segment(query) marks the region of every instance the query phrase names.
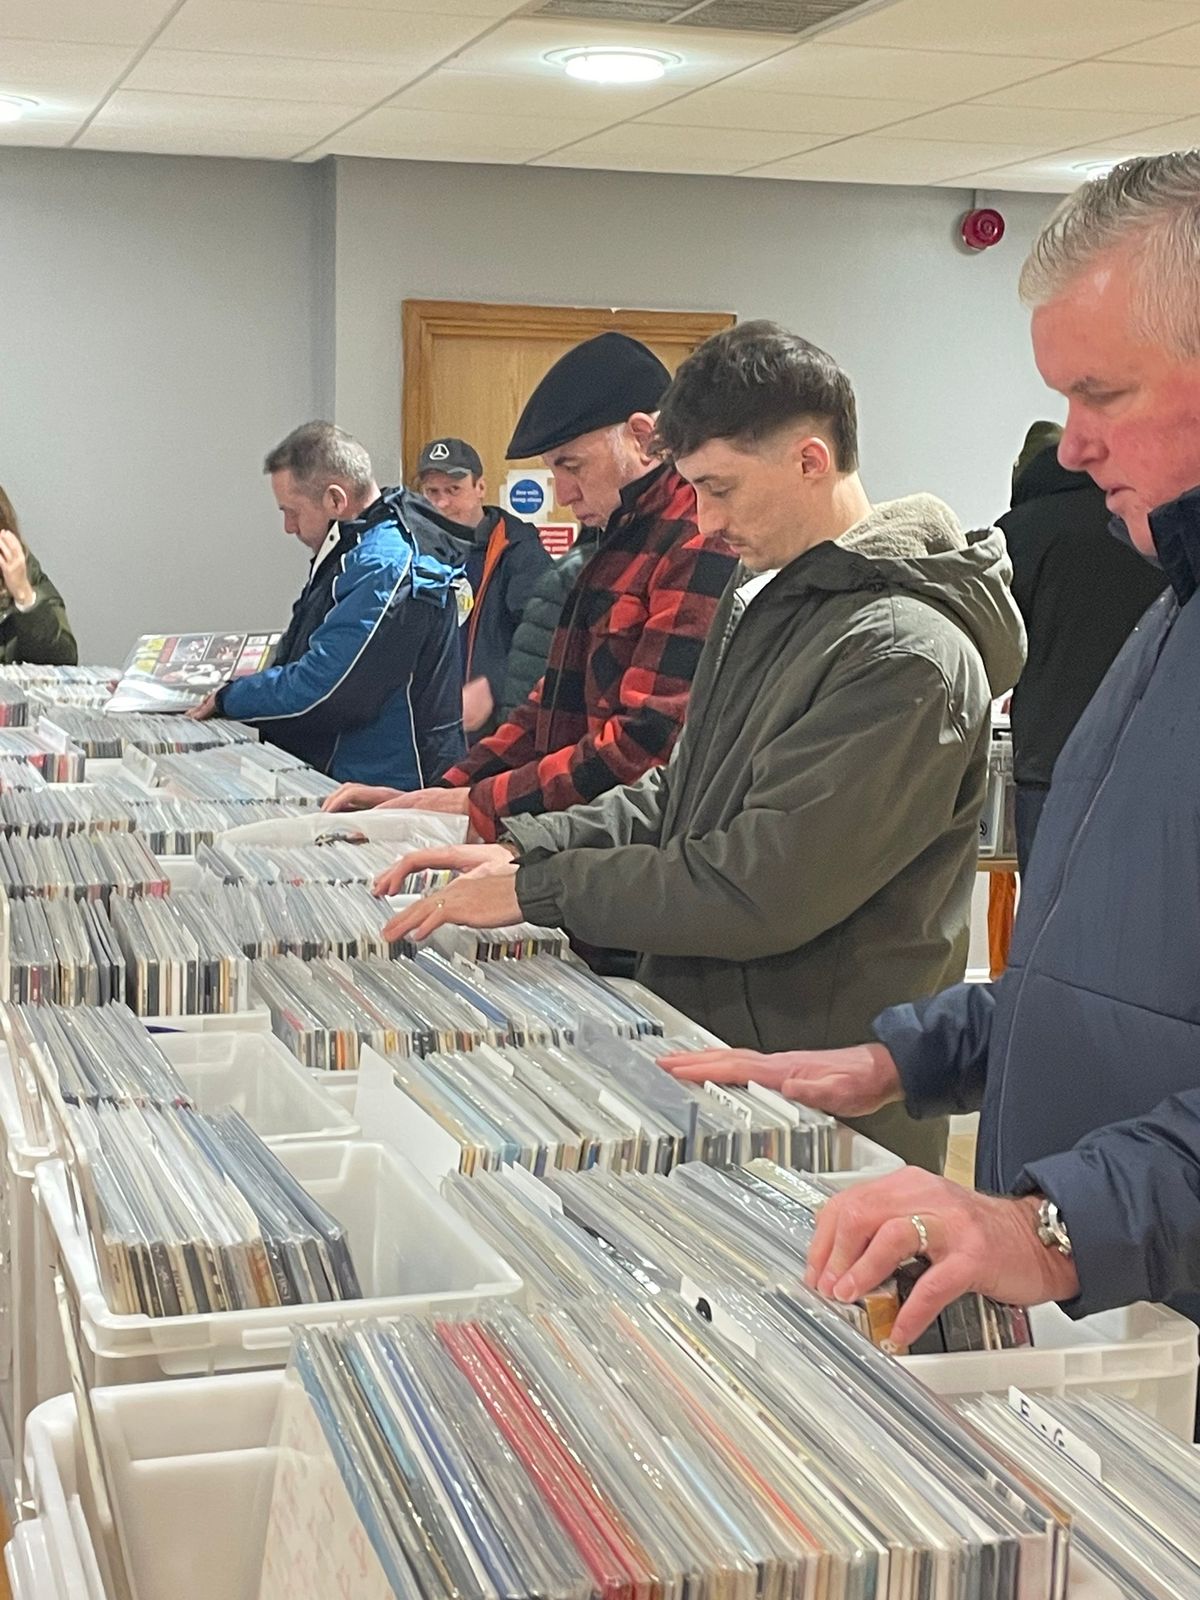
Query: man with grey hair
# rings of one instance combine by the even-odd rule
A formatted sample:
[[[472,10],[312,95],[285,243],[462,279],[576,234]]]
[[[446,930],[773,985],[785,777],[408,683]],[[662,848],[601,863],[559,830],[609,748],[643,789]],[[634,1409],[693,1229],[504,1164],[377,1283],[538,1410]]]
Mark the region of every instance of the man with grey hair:
[[[838,1196],[825,1206],[810,1257],[809,1282],[839,1300],[854,1300],[917,1252],[931,1262],[894,1325],[897,1342],[913,1340],[943,1306],[968,1289],[1020,1304],[1057,1300],[1072,1317],[1146,1300],[1164,1301],[1200,1321],[1200,721],[1197,716],[1200,640],[1200,150],[1127,161],[1070,197],[1043,231],[1025,267],[1021,292],[1033,307],[1034,352],[1045,382],[1069,402],[1060,462],[1095,478],[1114,517],[1113,532],[1163,568],[1170,584],[1137,626],[1058,758],[1019,912],[1009,969],[996,984],[963,985],[885,1012],[873,1022],[874,1042],[844,1050],[764,1056],[742,1051],[674,1058],[668,1069],[689,1078],[764,1082],[801,1101],[841,1115],[859,1115],[902,1100],[915,1117],[981,1109],[976,1193],[911,1169]]]
[[[364,446],[329,422],[311,422],[296,429],[269,454],[264,465],[287,531],[312,553],[310,574],[270,668],[227,684],[191,715],[224,715],[254,724],[272,740],[338,780],[420,786],[435,779],[464,753],[455,581],[461,573],[455,544],[407,490],[381,493]]]

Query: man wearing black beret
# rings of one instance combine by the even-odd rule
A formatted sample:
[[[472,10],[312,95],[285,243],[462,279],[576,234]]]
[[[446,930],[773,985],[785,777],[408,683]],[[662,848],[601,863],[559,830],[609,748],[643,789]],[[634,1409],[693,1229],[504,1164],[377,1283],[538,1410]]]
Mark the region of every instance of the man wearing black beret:
[[[509,460],[541,456],[554,475],[556,497],[585,527],[602,529],[598,543],[576,579],[553,639],[545,675],[526,703],[433,787],[406,793],[348,783],[328,800],[325,809],[342,810],[382,805],[467,814],[478,837],[492,842],[506,817],[563,810],[631,782],[667,760],[682,725],[693,674],[735,560],[720,537],[698,532],[695,491],[654,449],[655,416],[671,375],[649,348],[621,333],[607,332],[576,347],[552,366],[527,402],[507,451]]]

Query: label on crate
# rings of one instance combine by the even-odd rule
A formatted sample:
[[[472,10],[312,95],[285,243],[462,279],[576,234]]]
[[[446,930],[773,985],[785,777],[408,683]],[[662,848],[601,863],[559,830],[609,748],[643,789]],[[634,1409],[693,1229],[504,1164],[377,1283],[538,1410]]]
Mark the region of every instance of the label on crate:
[[[1098,1481],[1102,1481],[1102,1459],[1099,1453],[1069,1430],[1048,1410],[1015,1386],[1010,1386],[1008,1393],[1008,1406],[1029,1426],[1082,1470]]]

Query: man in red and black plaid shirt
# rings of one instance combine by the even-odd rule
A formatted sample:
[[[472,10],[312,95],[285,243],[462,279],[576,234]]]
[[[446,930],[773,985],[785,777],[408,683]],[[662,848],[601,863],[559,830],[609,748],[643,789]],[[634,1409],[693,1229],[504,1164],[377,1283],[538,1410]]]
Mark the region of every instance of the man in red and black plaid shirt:
[[[524,705],[433,786],[410,793],[346,784],[325,803],[329,811],[385,806],[467,814],[475,835],[494,842],[503,817],[560,810],[594,798],[665,763],[682,726],[694,670],[735,561],[723,542],[697,531],[695,491],[653,449],[655,414],[671,375],[646,347],[620,333],[606,333],[575,348],[552,367],[527,404],[508,449],[509,460],[541,455],[554,474],[556,499],[587,526],[604,531],[567,598],[542,679]]]

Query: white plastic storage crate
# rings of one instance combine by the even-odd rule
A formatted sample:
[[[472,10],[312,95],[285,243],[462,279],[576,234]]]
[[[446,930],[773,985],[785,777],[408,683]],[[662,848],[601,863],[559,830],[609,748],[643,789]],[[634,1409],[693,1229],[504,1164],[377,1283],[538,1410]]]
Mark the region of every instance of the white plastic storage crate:
[[[5,1551],[5,1565],[11,1600],[54,1600],[63,1592],[51,1562],[42,1523],[36,1519],[20,1523],[13,1530],[11,1540]],[[88,1537],[85,1525],[80,1528],[80,1536]]]
[[[108,1462],[114,1514],[135,1600],[258,1600],[270,1491],[277,1453],[272,1443],[283,1374],[274,1371],[95,1391],[92,1396],[100,1439]],[[44,1587],[14,1589],[14,1600],[95,1600],[86,1575],[100,1576],[104,1537],[89,1492],[86,1462],[74,1399],[66,1397],[49,1402],[30,1419],[27,1458],[37,1517],[19,1555],[9,1553],[10,1568],[29,1572]],[[1079,1554],[1072,1555],[1068,1600],[1122,1600],[1114,1587],[1094,1575]]]
[[[413,841],[432,838],[448,845],[465,842],[469,820],[464,816],[412,810],[368,810],[342,813],[326,813],[315,811],[308,815],[267,820],[235,826],[218,836],[221,842],[254,844],[266,846],[293,846],[310,844],[320,836],[341,831],[358,831],[372,841],[395,844],[398,852],[406,848],[419,848],[423,845]]]
[[[245,1011],[229,1013],[160,1015],[141,1017],[142,1024],[155,1034],[239,1031],[265,1033],[271,1033],[271,1017],[269,1009],[263,1004],[257,1002]]]
[[[185,1083],[199,1110],[208,1113],[227,1108],[237,1110],[267,1143],[303,1139],[345,1139],[355,1137],[359,1131],[351,1110],[335,1099],[317,1079],[317,1075],[307,1071],[273,1034],[252,1032],[193,1032],[156,1035],[156,1042]]]
[[[42,1162],[35,1177],[36,1198],[47,1222],[51,1244],[79,1320],[85,1376],[89,1386],[151,1381],[166,1376],[209,1374],[285,1364],[293,1325],[341,1321],[348,1317],[393,1316],[409,1311],[466,1312],[488,1299],[517,1295],[522,1283],[509,1267],[400,1155],[382,1145],[356,1141],[311,1141],[277,1143],[273,1151],[305,1188],[344,1224],[365,1298],[303,1307],[280,1307],[166,1318],[116,1314],[105,1301],[89,1235],[76,1209],[64,1165],[57,1161]]]
[[[1154,1418],[1165,1429],[1187,1440],[1193,1437],[1197,1384],[1198,1332],[1195,1324],[1162,1306],[1139,1304],[1073,1321],[1053,1304],[1033,1308],[1030,1313],[1034,1345],[1028,1349],[905,1357],[905,1364],[934,1392],[947,1396],[1006,1391],[1011,1385],[1030,1393],[1069,1394],[1078,1389],[1098,1390],[1123,1399]]]

